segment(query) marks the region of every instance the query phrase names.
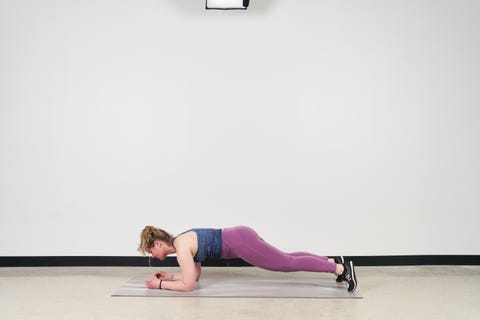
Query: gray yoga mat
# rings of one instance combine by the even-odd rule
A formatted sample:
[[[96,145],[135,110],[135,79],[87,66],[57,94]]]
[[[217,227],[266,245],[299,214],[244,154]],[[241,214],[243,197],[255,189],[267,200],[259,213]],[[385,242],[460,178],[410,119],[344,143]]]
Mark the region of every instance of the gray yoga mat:
[[[206,277],[201,279],[194,290],[189,292],[179,292],[167,290],[153,289],[149,289],[145,287],[145,282],[149,277],[141,276],[130,278],[118,291],[111,296],[131,296],[154,297],[241,297],[264,298],[362,298],[357,291],[351,294],[347,291],[345,283],[337,283],[334,278],[292,278],[278,277],[232,276],[214,277],[210,278]]]

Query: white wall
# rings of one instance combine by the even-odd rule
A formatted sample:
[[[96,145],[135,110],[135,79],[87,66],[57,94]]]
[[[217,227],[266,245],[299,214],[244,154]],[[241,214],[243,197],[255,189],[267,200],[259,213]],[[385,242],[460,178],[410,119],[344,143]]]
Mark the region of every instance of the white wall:
[[[253,0],[248,11],[205,11],[203,0],[0,0],[0,255],[135,255],[139,232],[144,225],[153,223],[176,234],[191,227],[218,227],[245,224],[254,227],[266,239],[284,250],[307,250],[323,254],[370,255],[395,254],[480,254],[480,185],[480,2],[475,0],[363,0],[325,1]]]

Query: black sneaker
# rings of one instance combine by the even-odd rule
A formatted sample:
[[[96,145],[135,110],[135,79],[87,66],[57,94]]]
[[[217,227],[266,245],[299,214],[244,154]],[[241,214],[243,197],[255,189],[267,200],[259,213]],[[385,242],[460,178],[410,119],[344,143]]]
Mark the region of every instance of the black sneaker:
[[[339,257],[334,257],[334,260],[336,264],[341,264],[343,265],[345,263],[344,258],[343,256],[337,256]],[[338,275],[336,279],[336,282],[340,282],[344,281],[344,279],[342,275]]]
[[[357,286],[357,281],[356,277],[355,272],[353,261],[349,261],[349,263],[343,264],[344,268],[344,271],[342,275],[343,279],[348,283],[348,292],[354,292]]]

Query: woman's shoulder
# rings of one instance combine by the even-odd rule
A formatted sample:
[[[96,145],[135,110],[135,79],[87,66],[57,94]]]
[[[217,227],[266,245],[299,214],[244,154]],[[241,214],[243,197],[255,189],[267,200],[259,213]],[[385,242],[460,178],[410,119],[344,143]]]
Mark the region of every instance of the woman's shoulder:
[[[184,232],[173,238],[173,243],[177,244],[178,243],[183,243],[192,241],[196,241],[197,235],[197,233],[192,229]]]
[[[198,244],[197,235],[195,231],[189,230],[179,235],[175,238],[173,239],[172,244],[172,245],[175,249],[177,253],[182,252],[186,252],[188,251],[192,256],[193,257],[198,249]]]

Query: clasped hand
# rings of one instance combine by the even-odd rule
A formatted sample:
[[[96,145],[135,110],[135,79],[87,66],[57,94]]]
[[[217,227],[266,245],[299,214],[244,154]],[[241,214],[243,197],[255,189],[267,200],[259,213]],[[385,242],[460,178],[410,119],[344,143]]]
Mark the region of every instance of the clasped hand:
[[[172,278],[171,277],[167,272],[163,271],[158,271],[160,272],[155,273],[153,277],[150,279],[146,281],[146,286],[151,289],[158,289],[160,284],[160,281],[166,280],[170,280]]]
[[[172,279],[171,275],[164,271],[160,271],[156,273],[155,272],[154,277],[155,277],[160,280],[170,280]]]

